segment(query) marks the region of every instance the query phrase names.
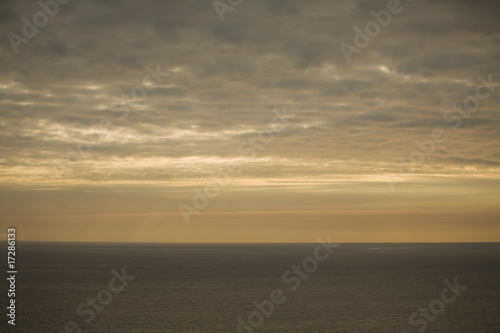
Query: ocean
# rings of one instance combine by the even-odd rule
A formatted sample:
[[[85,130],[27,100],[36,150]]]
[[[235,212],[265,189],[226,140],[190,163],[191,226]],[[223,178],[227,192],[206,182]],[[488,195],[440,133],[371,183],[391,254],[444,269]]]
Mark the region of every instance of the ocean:
[[[15,291],[16,309],[15,326],[7,324],[7,300],[2,301],[4,311],[0,332],[117,332],[121,333],[144,332],[206,333],[231,332],[344,332],[348,333],[405,332],[500,332],[500,243],[370,244],[342,244],[337,247],[315,244],[184,244],[58,243],[18,242],[16,252],[17,275]],[[2,295],[6,295],[9,286],[4,280]],[[2,253],[6,254],[5,242],[1,242]]]

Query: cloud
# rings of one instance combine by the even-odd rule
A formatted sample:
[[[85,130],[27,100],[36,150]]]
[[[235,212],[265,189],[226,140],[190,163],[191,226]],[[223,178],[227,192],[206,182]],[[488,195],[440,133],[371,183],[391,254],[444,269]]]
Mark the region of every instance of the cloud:
[[[209,1],[149,1],[147,5],[133,1],[94,1],[73,1],[62,9],[15,55],[7,38],[3,38],[0,47],[0,116],[3,175],[5,181],[27,177],[31,181],[57,181],[49,166],[67,163],[71,166],[71,177],[84,181],[99,179],[139,181],[189,180],[199,172],[220,168],[232,158],[248,166],[248,175],[257,178],[274,177],[285,163],[292,163],[285,177],[331,176],[331,172],[318,165],[329,165],[329,158],[346,161],[335,169],[338,174],[379,174],[396,168],[398,156],[408,154],[415,140],[423,140],[436,127],[447,127],[441,116],[445,109],[463,101],[475,88],[477,75],[492,73],[496,82],[500,77],[498,58],[500,51],[498,13],[500,7],[494,2],[482,1],[473,6],[461,1],[422,1],[404,4],[404,11],[392,20],[348,68],[338,45],[341,41],[352,42],[356,25],[361,27],[372,18],[369,11],[384,9],[379,1],[247,1],[233,11],[225,13],[227,19],[221,23]],[[471,119],[464,119],[462,129],[450,133],[461,145],[444,144],[438,148],[453,159],[428,158],[422,171],[454,173],[454,169],[487,164],[495,168],[500,160],[491,150],[491,140],[498,140],[498,97],[487,100]],[[239,160],[238,143],[258,134],[271,121],[273,109],[285,107],[297,117],[258,157],[270,159],[257,168],[250,160]],[[0,6],[0,31],[5,37],[9,31],[21,34],[22,16],[31,17],[39,8],[35,2],[9,0]],[[158,65],[171,74],[143,99],[132,99],[132,91],[148,73],[145,68]],[[77,162],[66,162],[68,146],[74,150],[100,135],[102,119],[109,119],[117,129],[105,133]],[[114,102],[125,94],[130,110],[125,120],[111,108]],[[209,169],[204,169],[208,160],[214,162]],[[477,156],[470,158],[470,151],[476,151]]]

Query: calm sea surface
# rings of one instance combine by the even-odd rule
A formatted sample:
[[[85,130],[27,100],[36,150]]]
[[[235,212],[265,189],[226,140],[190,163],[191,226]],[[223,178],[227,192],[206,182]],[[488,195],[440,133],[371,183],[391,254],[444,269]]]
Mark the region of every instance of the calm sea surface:
[[[239,332],[264,332],[342,332],[357,333],[418,332],[500,332],[500,244],[343,244],[321,262],[307,257],[313,257],[317,244],[185,245],[30,243],[17,243],[16,329],[6,323],[7,285],[4,279],[1,294],[3,312],[0,332],[177,332]],[[444,291],[447,279],[453,285],[455,279],[466,290]],[[128,277],[124,281],[127,287],[114,276],[121,276],[123,266]],[[300,275],[292,272],[292,265],[300,266]],[[321,248],[317,253],[325,258],[328,250]],[[1,242],[2,254],[6,255],[5,242]],[[264,307],[259,313],[253,301]],[[419,315],[419,307],[428,312]],[[273,291],[276,304],[270,301]],[[310,273],[304,272],[303,261]],[[413,313],[413,325],[408,322]],[[435,313],[428,309],[431,304]]]

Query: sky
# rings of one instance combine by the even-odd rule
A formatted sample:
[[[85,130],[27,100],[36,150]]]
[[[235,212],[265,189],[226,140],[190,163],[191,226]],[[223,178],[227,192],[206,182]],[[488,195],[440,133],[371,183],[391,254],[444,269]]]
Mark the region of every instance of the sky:
[[[494,0],[462,1],[383,1],[189,0],[185,1],[51,0],[38,1],[2,0],[0,10],[0,228],[16,227],[18,240],[45,241],[176,242],[312,242],[328,234],[335,242],[469,242],[500,241],[500,93],[500,4]]]

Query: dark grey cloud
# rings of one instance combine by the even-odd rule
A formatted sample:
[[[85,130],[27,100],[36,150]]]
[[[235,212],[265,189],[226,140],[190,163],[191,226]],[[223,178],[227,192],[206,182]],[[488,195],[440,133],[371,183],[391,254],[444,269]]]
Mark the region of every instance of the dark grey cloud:
[[[184,179],[219,168],[233,160],[248,167],[248,174],[256,177],[277,175],[285,169],[299,176],[338,173],[378,173],[394,170],[399,155],[407,155],[415,148],[414,141],[427,139],[436,127],[448,130],[449,141],[442,143],[419,171],[431,173],[449,166],[450,171],[477,165],[498,166],[500,157],[492,153],[493,141],[498,140],[498,94],[481,103],[480,108],[455,131],[443,121],[443,112],[475,92],[478,76],[492,74],[495,82],[500,81],[500,41],[499,5],[493,1],[421,1],[403,4],[404,8],[348,65],[339,47],[341,41],[353,44],[355,26],[363,27],[373,18],[369,11],[385,9],[386,1],[244,1],[220,21],[210,1],[73,1],[66,5],[26,44],[19,45],[19,53],[15,54],[7,37],[8,32],[21,33],[23,15],[30,18],[41,8],[34,1],[4,1],[0,6],[0,95],[1,160],[7,178],[52,176],[50,167],[53,163],[66,165],[67,149],[88,144],[93,137],[92,152],[82,153],[78,161],[69,163],[72,177],[94,181],[98,179],[147,180]],[[267,161],[241,156],[237,146],[266,128],[274,115],[272,110],[285,106],[296,118],[257,156]],[[169,75],[143,99],[130,97],[134,88],[140,86],[148,73],[145,66],[157,66]],[[124,95],[130,110],[125,120],[111,107]],[[102,119],[110,120],[116,129],[101,131]]]

